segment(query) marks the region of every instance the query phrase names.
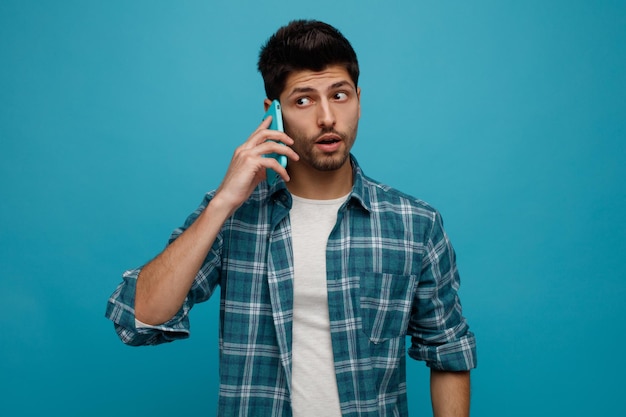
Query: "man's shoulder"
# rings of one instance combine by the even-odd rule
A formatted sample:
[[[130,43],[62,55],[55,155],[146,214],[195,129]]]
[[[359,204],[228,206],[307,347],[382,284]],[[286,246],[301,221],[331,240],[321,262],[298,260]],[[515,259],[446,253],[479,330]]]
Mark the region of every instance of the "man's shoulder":
[[[435,216],[438,212],[431,204],[417,197],[402,191],[387,184],[363,175],[362,179],[364,188],[367,190],[368,197],[373,209],[388,207],[395,207],[399,210],[407,210],[416,211],[422,214],[428,214],[428,216]]]
[[[266,203],[272,196],[271,190],[265,182],[261,182],[252,192],[244,202],[242,206],[248,205],[249,204],[253,205]],[[209,203],[214,197],[218,190],[215,189],[208,192],[203,196],[203,200],[200,206],[202,208],[206,207]],[[282,194],[279,192],[273,193],[277,195]]]

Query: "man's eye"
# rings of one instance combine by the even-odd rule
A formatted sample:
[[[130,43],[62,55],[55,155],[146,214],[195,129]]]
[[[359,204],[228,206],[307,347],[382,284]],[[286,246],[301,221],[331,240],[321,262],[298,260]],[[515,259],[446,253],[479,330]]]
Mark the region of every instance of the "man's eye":
[[[299,98],[296,100],[296,104],[300,106],[306,105],[310,103],[310,99],[306,97],[301,97],[303,98]]]
[[[348,97],[347,93],[343,92],[339,92],[334,95],[335,100],[342,101],[347,99]]]

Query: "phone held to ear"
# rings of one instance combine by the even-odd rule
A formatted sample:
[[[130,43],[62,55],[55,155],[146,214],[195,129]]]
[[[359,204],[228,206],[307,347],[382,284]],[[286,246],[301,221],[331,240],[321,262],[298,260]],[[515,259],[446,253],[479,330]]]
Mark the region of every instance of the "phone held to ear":
[[[273,100],[269,108],[262,119],[265,120],[268,116],[272,116],[272,120],[269,129],[283,132],[283,124],[281,108],[280,104],[278,100]],[[277,160],[284,169],[287,165],[287,157],[284,155],[274,153],[263,155],[269,158],[273,158]],[[268,184],[272,185],[278,180],[278,174],[272,169],[268,168],[266,172]]]

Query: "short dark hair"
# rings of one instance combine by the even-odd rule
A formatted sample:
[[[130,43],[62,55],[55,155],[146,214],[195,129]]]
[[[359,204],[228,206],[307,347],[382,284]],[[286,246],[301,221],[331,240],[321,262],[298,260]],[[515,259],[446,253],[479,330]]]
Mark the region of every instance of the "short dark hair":
[[[271,99],[278,99],[285,86],[287,76],[292,72],[300,70],[320,71],[331,65],[343,65],[356,86],[358,86],[359,68],[356,54],[348,40],[335,28],[326,23],[314,20],[295,20],[280,28],[267,41],[262,47],[259,55],[258,68],[263,78],[267,97]]]

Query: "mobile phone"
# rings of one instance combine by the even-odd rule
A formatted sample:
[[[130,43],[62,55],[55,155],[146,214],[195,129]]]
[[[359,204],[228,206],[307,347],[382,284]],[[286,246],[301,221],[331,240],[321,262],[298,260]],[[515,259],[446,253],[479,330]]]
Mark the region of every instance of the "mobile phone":
[[[272,120],[269,129],[283,132],[283,122],[281,108],[280,104],[278,100],[273,100],[263,118],[264,121],[268,116],[272,116]],[[286,168],[287,164],[287,156],[275,153],[270,153],[263,156],[270,158],[274,158],[280,163],[283,168]],[[270,185],[274,184],[278,178],[278,174],[272,169],[269,168],[266,170],[267,180]]]

